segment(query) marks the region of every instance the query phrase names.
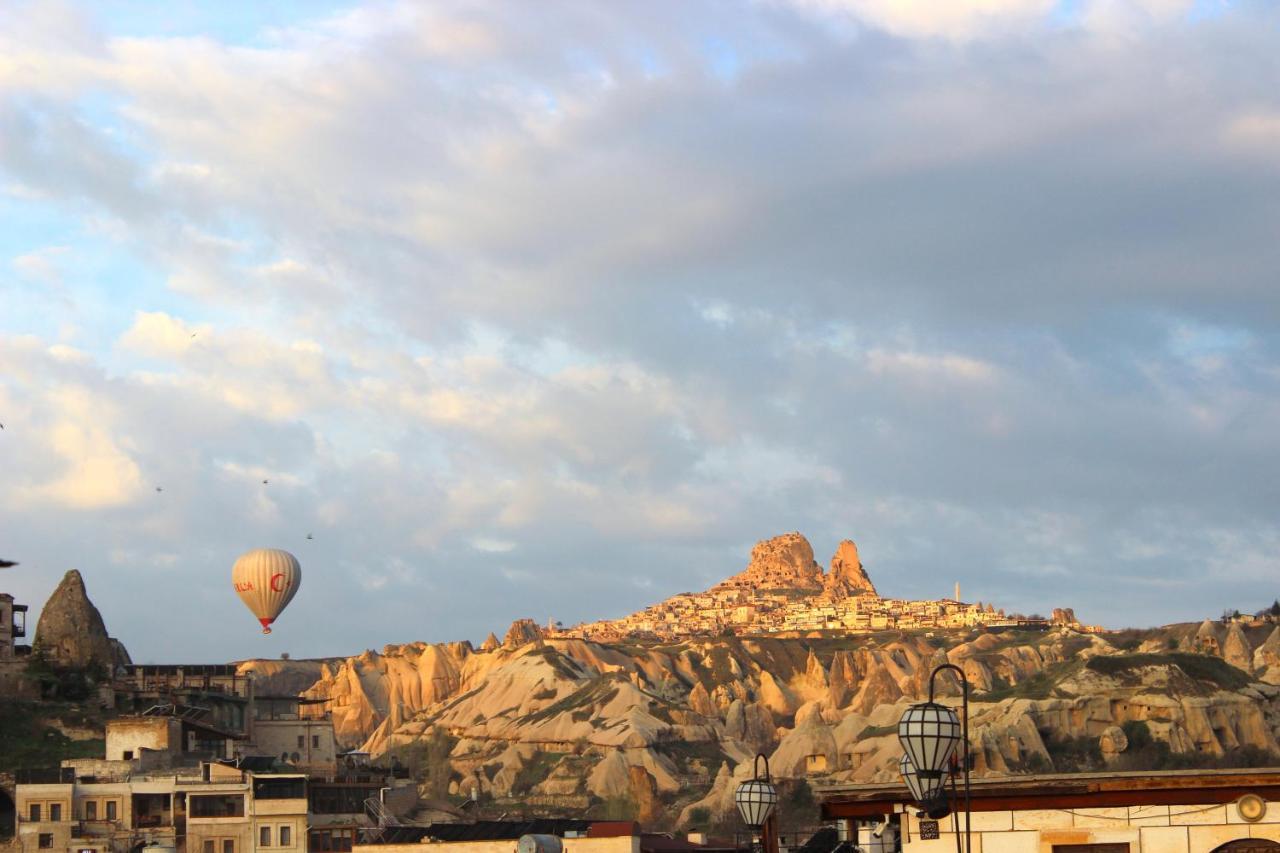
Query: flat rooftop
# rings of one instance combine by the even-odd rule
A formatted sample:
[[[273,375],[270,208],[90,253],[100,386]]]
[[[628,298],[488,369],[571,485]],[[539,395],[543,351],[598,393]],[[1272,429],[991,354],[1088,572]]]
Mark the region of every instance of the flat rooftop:
[[[982,811],[1125,805],[1215,803],[1233,802],[1245,793],[1255,793],[1267,800],[1280,801],[1280,767],[1234,769],[1104,772],[1076,774],[1042,774],[973,778],[970,785],[973,811]],[[825,819],[881,815],[913,801],[904,783],[837,784],[815,784],[813,788]]]

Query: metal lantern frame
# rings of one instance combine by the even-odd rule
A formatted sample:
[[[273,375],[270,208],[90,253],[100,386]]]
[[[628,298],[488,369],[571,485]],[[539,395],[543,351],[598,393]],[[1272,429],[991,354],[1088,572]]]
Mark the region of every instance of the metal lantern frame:
[[[909,789],[924,811],[932,815],[945,806],[948,765],[954,767],[957,759],[963,774],[965,824],[963,850],[958,825],[956,835],[957,853],[971,853],[971,799],[969,743],[969,683],[963,670],[954,664],[944,663],[934,668],[930,676],[928,701],[911,706],[904,713],[898,724],[898,735],[905,754],[899,765]],[[958,678],[962,689],[961,713],[958,718],[953,710],[934,701],[937,675],[945,670],[953,671]],[[915,772],[918,791],[904,770],[904,765],[909,765]],[[953,772],[951,782],[953,799],[959,799],[955,791],[956,780]]]
[[[899,762],[899,771],[913,798],[917,803],[924,804],[929,803],[945,795],[946,776],[942,776],[933,779],[921,777],[917,772],[908,755],[904,753]]]
[[[735,803],[743,820],[752,829],[753,849],[760,850],[760,839],[761,831],[773,813],[778,801],[778,791],[771,781],[767,757],[762,752],[756,756],[753,768],[753,778],[739,785],[734,796]],[[764,774],[760,773],[761,760],[764,764]]]
[[[936,780],[945,776],[949,762],[964,737],[961,722],[951,708],[935,702],[917,703],[906,710],[898,723],[898,738],[918,775],[922,779]]]

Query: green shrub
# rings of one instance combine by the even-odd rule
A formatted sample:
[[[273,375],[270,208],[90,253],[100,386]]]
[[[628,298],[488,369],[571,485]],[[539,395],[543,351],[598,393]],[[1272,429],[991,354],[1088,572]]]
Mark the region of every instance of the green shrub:
[[[1241,689],[1250,683],[1249,676],[1217,657],[1183,653],[1142,654],[1111,656],[1095,656],[1086,663],[1087,668],[1101,674],[1115,676],[1127,674],[1141,668],[1153,666],[1176,666],[1191,678],[1210,683],[1221,689],[1233,691]]]
[[[105,725],[105,718],[99,710],[86,711],[83,707],[64,703],[11,700],[0,698],[0,772],[11,771],[18,768],[37,769],[58,767],[63,759],[80,758],[101,758],[105,749],[105,739],[73,740],[48,723],[54,720],[63,721],[87,728],[97,728]]]
[[[604,799],[598,808],[601,819],[613,821],[635,821],[638,815],[638,806],[633,799],[627,796],[616,796]]]
[[[813,792],[806,780],[801,779],[791,785],[789,790],[786,790],[782,799],[782,806],[785,813],[794,815],[815,813],[817,807]]]
[[[523,764],[517,772],[512,784],[512,794],[526,794],[536,786],[547,779],[559,761],[564,757],[565,753],[540,751],[533,754],[530,760]]]
[[[1045,745],[1056,771],[1062,773],[1075,773],[1095,771],[1103,768],[1104,764],[1097,737],[1083,736],[1046,741]]]

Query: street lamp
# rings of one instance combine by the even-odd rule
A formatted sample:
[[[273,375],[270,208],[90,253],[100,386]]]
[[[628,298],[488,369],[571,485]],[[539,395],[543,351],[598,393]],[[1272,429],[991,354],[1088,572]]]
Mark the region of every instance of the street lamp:
[[[752,831],[753,850],[761,850],[761,832],[773,812],[778,799],[777,791],[770,778],[767,756],[761,753],[756,756],[753,768],[753,778],[739,785],[735,793],[735,802],[744,821]],[[760,763],[764,760],[764,775],[760,775]]]
[[[942,801],[945,794],[945,776],[934,779],[922,779],[915,769],[909,757],[905,754],[901,758],[899,764],[899,771],[913,798],[919,804],[933,804]]]
[[[935,668],[930,675],[928,701],[911,706],[905,711],[898,724],[898,736],[905,753],[899,764],[904,780],[923,810],[932,818],[944,817],[951,809],[946,801],[946,776],[949,766],[953,765],[958,747],[964,743],[964,749],[958,757],[963,773],[964,787],[965,839],[964,851],[960,851],[960,839],[957,831],[957,850],[961,853],[971,853],[970,818],[970,774],[968,748],[968,705],[969,685],[962,669],[947,662]],[[962,714],[959,719],[952,709],[934,701],[936,676],[945,669],[956,672],[962,687]],[[908,768],[914,772],[914,781],[908,773]]]

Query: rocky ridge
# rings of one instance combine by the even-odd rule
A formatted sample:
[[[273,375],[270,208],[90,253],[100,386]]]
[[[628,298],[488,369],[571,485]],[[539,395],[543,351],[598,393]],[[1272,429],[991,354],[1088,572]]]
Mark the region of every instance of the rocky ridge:
[[[545,803],[563,811],[618,797],[660,804],[667,814],[686,820],[698,806],[724,814],[756,751],[767,753],[773,773],[784,780],[885,781],[895,778],[899,748],[892,728],[907,705],[927,695],[929,672],[942,661],[961,666],[973,690],[971,726],[980,775],[1065,769],[1066,744],[1094,743],[1101,761],[1122,761],[1134,724],[1170,755],[1206,762],[1244,753],[1280,757],[1280,668],[1276,663],[1280,627],[1202,624],[1102,637],[1073,631],[914,633],[875,638],[715,638],[676,644],[614,645],[575,639],[539,638],[477,650],[468,643],[399,645],[336,662],[250,662],[266,680],[283,678],[295,666],[319,674],[308,695],[326,699],[341,741],[381,756],[442,739],[447,746],[449,792],[520,804]],[[959,686],[946,676],[939,679],[939,695],[955,698]],[[1236,668],[1223,657],[1229,648],[1236,661],[1249,654],[1249,668]]]

